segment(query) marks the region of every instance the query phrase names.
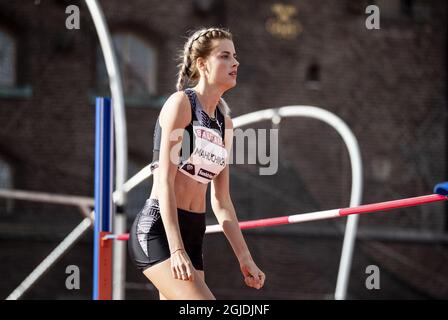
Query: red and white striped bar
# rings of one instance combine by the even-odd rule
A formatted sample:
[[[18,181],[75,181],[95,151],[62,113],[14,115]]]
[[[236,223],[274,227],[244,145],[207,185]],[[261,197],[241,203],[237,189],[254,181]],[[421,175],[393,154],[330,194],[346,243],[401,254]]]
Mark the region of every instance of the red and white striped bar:
[[[354,214],[360,214],[391,210],[393,209],[420,205],[435,202],[448,200],[448,196],[436,194],[422,196],[390,201],[364,205],[355,207],[335,209],[287,216],[254,220],[239,222],[240,230],[272,226],[298,223],[342,217]],[[222,227],[218,224],[206,226],[206,234],[212,233],[223,232]],[[107,235],[104,239],[128,240],[129,236],[128,234],[123,234],[119,235]]]
[[[105,235],[102,239],[105,240],[116,240],[127,241],[129,238],[129,234],[127,233],[123,234],[116,235],[112,234]]]

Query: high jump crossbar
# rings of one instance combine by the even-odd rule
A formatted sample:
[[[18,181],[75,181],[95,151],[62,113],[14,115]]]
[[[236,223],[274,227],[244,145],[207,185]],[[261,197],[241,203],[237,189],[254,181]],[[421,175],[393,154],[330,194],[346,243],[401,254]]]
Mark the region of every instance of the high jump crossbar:
[[[448,200],[448,192],[444,194],[440,190],[441,194],[433,194],[407,198],[389,201],[344,208],[335,209],[285,216],[261,219],[238,222],[241,230],[282,225],[300,223],[335,218],[344,217],[355,214],[363,214],[389,210],[406,207],[416,206],[435,202]],[[116,240],[129,240],[129,233],[124,234],[114,235],[106,235],[103,240],[113,239]],[[206,234],[222,232],[222,227],[218,224],[206,226]],[[448,189],[448,182],[444,182],[447,186],[443,187]]]

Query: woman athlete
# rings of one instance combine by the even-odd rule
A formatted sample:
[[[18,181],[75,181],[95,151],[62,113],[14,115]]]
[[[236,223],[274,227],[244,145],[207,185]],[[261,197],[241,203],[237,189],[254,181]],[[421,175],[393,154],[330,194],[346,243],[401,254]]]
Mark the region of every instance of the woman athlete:
[[[161,111],[155,126],[153,160],[151,167],[153,174],[153,184],[151,192],[143,208],[137,216],[130,231],[129,254],[136,265],[159,291],[160,299],[216,299],[204,281],[202,246],[205,230],[206,193],[209,181],[211,183],[211,206],[239,262],[241,271],[247,286],[259,289],[264,285],[265,275],[254,262],[241,232],[229,190],[229,166],[227,162],[233,139],[233,126],[228,107],[221,96],[236,85],[238,63],[231,33],[222,28],[209,28],[196,31],[185,43],[178,75],[177,91],[168,98]],[[185,88],[190,84],[195,85],[190,88]]]

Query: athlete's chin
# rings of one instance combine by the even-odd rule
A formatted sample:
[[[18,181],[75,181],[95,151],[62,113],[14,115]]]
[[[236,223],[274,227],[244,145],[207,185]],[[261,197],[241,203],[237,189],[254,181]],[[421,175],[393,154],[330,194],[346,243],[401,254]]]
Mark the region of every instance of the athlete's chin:
[[[228,90],[235,87],[237,84],[236,78],[235,80],[228,82],[225,84],[226,90]]]

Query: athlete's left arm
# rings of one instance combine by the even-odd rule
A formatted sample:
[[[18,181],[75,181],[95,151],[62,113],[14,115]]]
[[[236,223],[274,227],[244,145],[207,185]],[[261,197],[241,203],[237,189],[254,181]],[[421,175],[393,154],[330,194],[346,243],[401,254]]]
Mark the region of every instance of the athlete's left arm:
[[[231,245],[238,260],[247,285],[258,289],[262,287],[265,279],[265,275],[255,264],[239,227],[237,216],[231,199],[229,187],[229,164],[227,163],[225,168],[221,172],[221,173],[212,180],[211,193],[211,203],[212,209],[228,240]],[[227,150],[228,155],[230,155],[233,139],[233,124],[231,118],[226,116],[225,125],[226,129],[224,142]]]

